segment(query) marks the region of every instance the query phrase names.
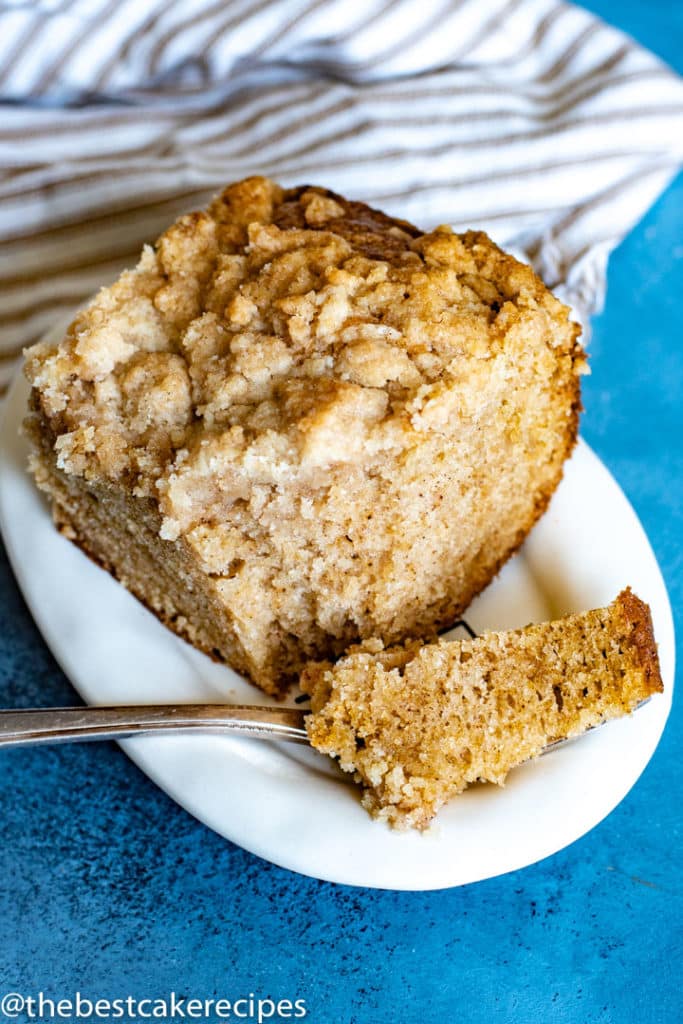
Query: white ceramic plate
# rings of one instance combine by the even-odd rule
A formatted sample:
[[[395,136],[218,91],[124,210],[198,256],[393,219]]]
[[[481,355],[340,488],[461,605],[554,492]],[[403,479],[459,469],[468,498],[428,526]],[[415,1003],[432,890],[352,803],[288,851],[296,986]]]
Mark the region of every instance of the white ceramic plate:
[[[428,834],[398,834],[371,820],[360,806],[358,790],[328,760],[301,746],[213,736],[143,737],[121,743],[128,755],[162,788],[198,819],[239,845],[279,865],[318,878],[357,885],[408,890],[434,889],[472,882],[520,868],[560,850],[600,822],[626,796],[654,752],[670,708],[674,674],[674,638],[671,611],[659,567],[637,517],[610,474],[586,445],[580,442],[550,508],[520,552],[470,608],[466,618],[475,630],[514,627],[609,603],[626,583],[651,604],[666,690],[629,719],[612,723],[568,746],[512,773],[505,788],[476,785],[445,808]],[[40,630],[64,670],[85,701],[94,704],[225,701],[266,704],[268,698],[226,667],[217,665],[166,630],[143,606],[53,529],[47,507],[25,471],[27,445],[17,434],[26,404],[27,386],[18,378],[8,398],[0,452],[0,523],[15,573]]]

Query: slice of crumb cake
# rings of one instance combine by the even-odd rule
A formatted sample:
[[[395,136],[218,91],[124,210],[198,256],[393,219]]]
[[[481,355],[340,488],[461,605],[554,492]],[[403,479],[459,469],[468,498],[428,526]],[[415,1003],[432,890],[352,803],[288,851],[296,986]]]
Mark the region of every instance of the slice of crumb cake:
[[[363,805],[374,815],[399,828],[426,828],[443,803],[477,780],[502,784],[511,769],[537,756],[552,742],[579,734],[605,720],[628,714],[641,702],[662,688],[649,608],[628,589],[608,607],[511,632],[492,632],[469,641],[439,641],[425,646],[415,642],[386,650],[380,641],[369,641],[337,662],[312,664],[303,673],[302,688],[312,696],[312,714],[307,717],[307,728],[313,747],[338,759],[343,770],[354,773],[363,787]]]
[[[112,287],[103,289],[76,318],[60,342],[38,344],[27,352],[26,372],[32,387],[28,430],[35,446],[32,468],[62,531],[111,572],[171,628],[201,649],[232,665],[270,693],[280,693],[310,657],[332,657],[363,637],[380,636],[387,643],[431,632],[451,622],[516,550],[551,498],[576,437],[583,354],[567,312],[535,275],[479,233],[455,234],[445,227],[429,233],[316,187],[284,190],[265,178],[252,178],[229,187],[204,211],[182,217]]]

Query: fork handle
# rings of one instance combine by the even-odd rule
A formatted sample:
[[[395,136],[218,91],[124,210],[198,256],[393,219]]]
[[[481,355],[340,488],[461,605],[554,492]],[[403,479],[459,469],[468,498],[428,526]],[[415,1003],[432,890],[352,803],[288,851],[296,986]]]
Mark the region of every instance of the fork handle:
[[[309,743],[304,724],[305,712],[297,708],[264,706],[204,705],[123,706],[12,710],[0,711],[0,746],[10,746],[124,738],[155,733],[179,732],[183,733],[204,732],[243,734],[257,738]]]

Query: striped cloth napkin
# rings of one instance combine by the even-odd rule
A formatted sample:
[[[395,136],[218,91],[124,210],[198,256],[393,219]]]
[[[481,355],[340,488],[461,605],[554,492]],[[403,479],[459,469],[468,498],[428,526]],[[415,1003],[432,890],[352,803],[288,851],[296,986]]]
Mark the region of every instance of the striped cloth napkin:
[[[651,54],[583,10],[553,0],[72,0],[5,1],[0,7],[0,252],[0,388],[7,383],[20,350],[127,264],[179,213],[202,204],[222,183],[261,172],[287,185],[316,182],[429,228],[441,223],[486,229],[499,243],[524,251],[550,286],[559,290],[584,320],[602,301],[608,254],[671,179],[683,159],[683,81]]]

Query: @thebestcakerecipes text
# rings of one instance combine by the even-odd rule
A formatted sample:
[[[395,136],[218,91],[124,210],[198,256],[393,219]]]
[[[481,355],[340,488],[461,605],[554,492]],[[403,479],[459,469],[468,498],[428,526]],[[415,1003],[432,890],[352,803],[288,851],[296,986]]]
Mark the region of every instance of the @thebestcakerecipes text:
[[[12,990],[0,997],[0,1020],[150,1020],[173,1021],[191,1020],[218,1021],[252,1021],[263,1024],[268,1021],[302,1020],[308,1013],[304,999],[264,997],[251,993],[235,998],[221,997],[199,998],[173,991],[163,996],[140,998],[130,995],[112,998],[101,998],[76,992],[67,997],[49,995],[43,991],[27,994]]]

